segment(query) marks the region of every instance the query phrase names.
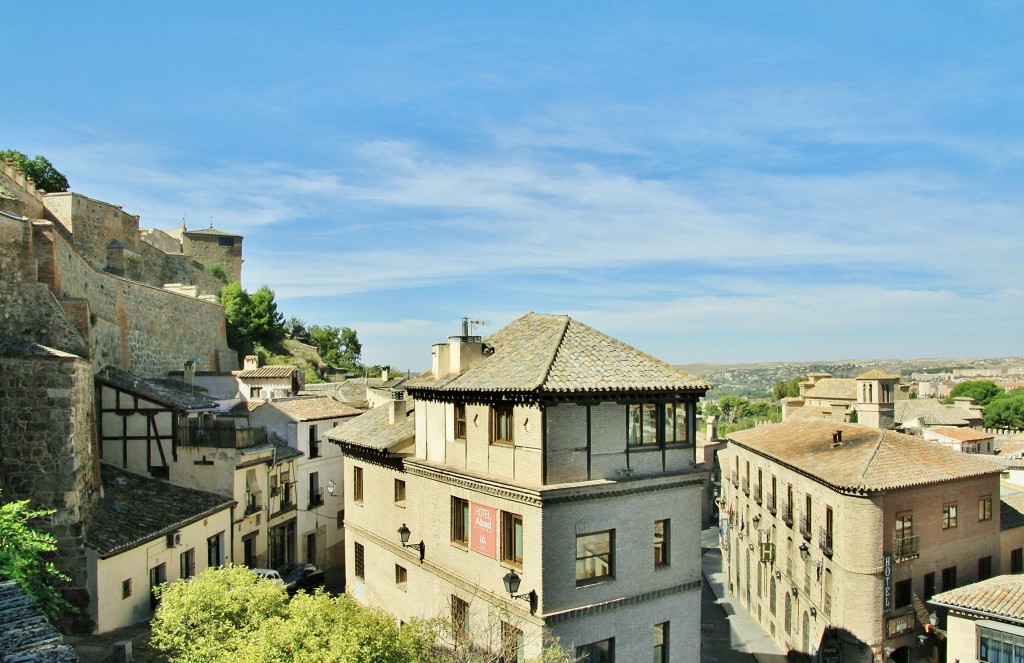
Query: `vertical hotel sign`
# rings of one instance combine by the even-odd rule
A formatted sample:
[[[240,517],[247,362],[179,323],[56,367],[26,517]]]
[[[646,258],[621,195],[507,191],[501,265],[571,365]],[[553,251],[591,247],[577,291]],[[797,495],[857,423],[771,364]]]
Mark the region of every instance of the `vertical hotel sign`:
[[[892,553],[886,553],[883,557],[883,614],[887,614],[891,613],[893,605],[892,568]]]
[[[470,542],[470,549],[492,558],[497,558],[496,539],[496,508],[470,502],[471,521]]]

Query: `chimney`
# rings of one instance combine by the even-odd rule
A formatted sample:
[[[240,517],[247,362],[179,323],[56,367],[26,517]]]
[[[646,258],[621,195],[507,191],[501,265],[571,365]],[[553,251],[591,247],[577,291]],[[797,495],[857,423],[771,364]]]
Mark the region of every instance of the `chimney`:
[[[380,379],[384,382],[388,382],[390,375],[390,366],[385,365],[381,367]]]
[[[832,440],[831,447],[834,448],[841,446],[842,442],[842,430],[836,430],[832,436]]]
[[[406,408],[406,403],[404,399],[401,399],[389,401],[388,405],[389,409],[388,413],[389,417],[389,424],[394,424],[399,423],[407,417]]]
[[[259,366],[259,360],[257,355],[248,355],[244,357],[243,364],[243,370],[256,370]]]
[[[195,368],[195,360],[189,359],[184,364],[183,378],[185,383],[190,386],[194,386]]]

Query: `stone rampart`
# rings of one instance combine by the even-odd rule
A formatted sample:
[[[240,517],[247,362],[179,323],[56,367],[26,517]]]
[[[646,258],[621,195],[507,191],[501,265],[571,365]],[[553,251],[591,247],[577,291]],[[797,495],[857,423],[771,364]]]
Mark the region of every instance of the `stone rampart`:
[[[14,169],[13,160],[8,160],[0,164],[0,193],[5,193],[8,197],[0,197],[0,208],[30,218],[39,218],[44,214],[43,193],[35,188],[33,181],[25,175],[23,171]]]
[[[53,561],[59,569],[71,578],[70,586],[63,589],[64,597],[80,609],[78,619],[88,620],[87,564],[82,546],[89,513],[99,496],[99,467],[94,435],[94,387],[92,366],[88,360],[30,343],[0,338],[0,454],[0,483],[4,499],[30,499],[33,507],[56,509],[54,515],[40,527],[55,536],[58,548]],[[89,631],[89,623],[74,625]]]

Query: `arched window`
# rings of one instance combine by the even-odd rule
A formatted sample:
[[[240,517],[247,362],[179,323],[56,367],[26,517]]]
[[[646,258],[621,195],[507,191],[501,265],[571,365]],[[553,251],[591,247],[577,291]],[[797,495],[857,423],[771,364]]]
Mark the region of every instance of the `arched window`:
[[[792,633],[792,600],[788,591],[785,595],[785,604],[784,625],[785,631],[788,635]]]

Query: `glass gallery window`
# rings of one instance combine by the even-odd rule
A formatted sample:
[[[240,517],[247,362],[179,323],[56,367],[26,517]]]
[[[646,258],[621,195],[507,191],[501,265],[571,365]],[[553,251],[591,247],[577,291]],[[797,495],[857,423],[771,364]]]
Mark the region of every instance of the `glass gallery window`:
[[[627,424],[627,441],[629,446],[657,446],[667,444],[687,444],[687,403],[673,403],[637,403],[628,405]]]

